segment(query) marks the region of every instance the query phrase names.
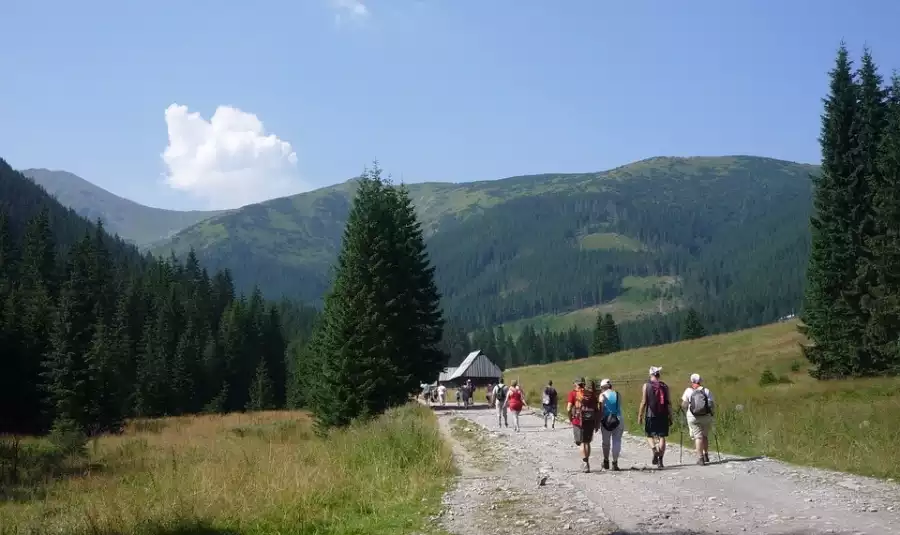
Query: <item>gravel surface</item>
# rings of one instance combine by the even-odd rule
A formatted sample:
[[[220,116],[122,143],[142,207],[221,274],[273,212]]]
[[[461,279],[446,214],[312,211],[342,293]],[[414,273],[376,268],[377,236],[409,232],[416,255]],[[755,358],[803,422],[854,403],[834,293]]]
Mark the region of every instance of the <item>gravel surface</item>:
[[[580,459],[569,424],[556,422],[556,429],[544,429],[542,418],[527,409],[522,413],[520,432],[498,427],[495,413],[483,405],[468,410],[436,409],[443,430],[452,441],[461,475],[445,497],[443,513],[435,520],[451,533],[462,535],[571,533],[575,531],[627,534],[873,534],[900,533],[900,485],[870,478],[794,466],[767,458],[750,459],[722,454],[722,463],[712,451],[710,465],[698,467],[693,450],[683,451],[683,464],[679,464],[679,446],[669,445],[663,471],[651,467],[651,453],[644,438],[625,434],[619,472],[601,471],[602,456],[599,431],[593,445],[591,474],[579,472]],[[450,424],[454,418],[464,418],[467,430],[462,434]]]

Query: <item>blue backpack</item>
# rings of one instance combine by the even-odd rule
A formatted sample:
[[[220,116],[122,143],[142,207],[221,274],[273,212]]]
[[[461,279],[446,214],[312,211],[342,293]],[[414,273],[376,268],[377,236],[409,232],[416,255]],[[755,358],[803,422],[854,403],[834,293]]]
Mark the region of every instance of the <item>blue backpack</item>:
[[[603,415],[600,422],[602,427],[607,431],[611,431],[617,428],[621,424],[619,416],[621,414],[619,405],[618,392],[611,390],[603,394]]]

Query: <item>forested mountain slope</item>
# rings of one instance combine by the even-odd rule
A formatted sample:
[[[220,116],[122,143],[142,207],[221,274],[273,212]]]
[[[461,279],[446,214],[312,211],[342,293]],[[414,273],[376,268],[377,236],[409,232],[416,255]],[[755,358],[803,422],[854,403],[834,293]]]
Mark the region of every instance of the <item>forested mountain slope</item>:
[[[225,211],[179,211],[149,207],[118,196],[72,173],[43,169],[28,169],[22,173],[42,186],[61,203],[91,221],[102,219],[108,231],[140,246],[146,246],[152,243],[169,237],[178,231]]]
[[[52,423],[88,433],[115,430],[127,417],[284,407],[291,389],[290,371],[296,362],[285,354],[289,342],[299,349],[311,329],[316,311],[293,303],[266,303],[259,292],[236,293],[228,271],[207,272],[191,254],[183,263],[143,256],[135,246],[114,238],[98,226],[62,205],[42,188],[0,159],[0,408],[0,433],[48,431]]]
[[[678,291],[680,301],[715,303],[715,314],[709,306],[701,314],[720,316],[724,325],[766,322],[790,311],[799,301],[808,246],[808,220],[810,205],[810,175],[817,167],[758,157],[652,158],[600,173],[526,176],[463,184],[441,183],[412,184],[408,186],[429,237],[429,247],[448,314],[471,328],[549,313],[580,309],[615,299],[623,290],[624,277],[666,276],[678,283],[668,291]],[[239,288],[258,283],[267,295],[286,294],[310,301],[320,298],[326,287],[353,192],[352,181],[316,191],[248,206],[187,228],[155,251],[185,254],[192,246],[206,265],[230,268]]]

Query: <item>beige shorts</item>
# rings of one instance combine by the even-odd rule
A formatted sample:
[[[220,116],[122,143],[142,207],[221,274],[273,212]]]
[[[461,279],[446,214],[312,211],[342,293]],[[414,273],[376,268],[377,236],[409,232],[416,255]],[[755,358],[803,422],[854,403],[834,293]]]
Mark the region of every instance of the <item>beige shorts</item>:
[[[688,418],[688,425],[691,438],[695,440],[704,437],[708,437],[713,427],[713,417],[710,415],[704,415],[704,416]]]

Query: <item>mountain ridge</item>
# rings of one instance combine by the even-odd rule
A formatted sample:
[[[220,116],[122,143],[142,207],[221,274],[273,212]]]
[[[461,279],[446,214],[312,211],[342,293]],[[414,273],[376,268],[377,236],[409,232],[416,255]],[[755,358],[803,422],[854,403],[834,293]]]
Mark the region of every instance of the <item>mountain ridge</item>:
[[[189,211],[175,210],[148,206],[115,194],[71,172],[44,168],[31,168],[21,171],[24,175],[43,187],[49,193],[63,204],[90,220],[102,219],[108,231],[119,236],[128,241],[145,248],[158,241],[167,239],[179,231],[207,218],[228,212],[224,210],[208,211],[193,210]]]

